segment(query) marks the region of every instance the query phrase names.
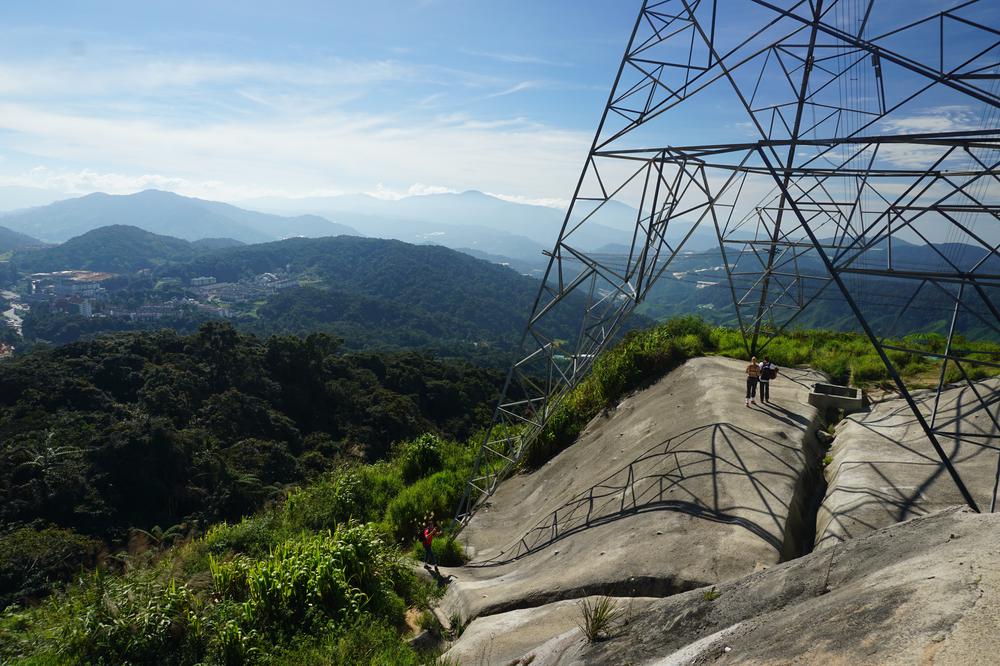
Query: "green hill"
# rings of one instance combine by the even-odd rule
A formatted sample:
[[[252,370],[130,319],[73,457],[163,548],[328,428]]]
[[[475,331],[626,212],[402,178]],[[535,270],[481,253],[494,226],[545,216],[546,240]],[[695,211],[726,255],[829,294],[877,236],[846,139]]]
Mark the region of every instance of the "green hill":
[[[0,253],[8,252],[14,250],[19,250],[27,248],[42,247],[44,243],[26,234],[17,232],[0,225]]]
[[[129,273],[145,268],[151,268],[168,262],[187,261],[192,257],[211,250],[181,239],[155,234],[133,226],[119,225],[110,225],[93,230],[57,246],[40,249],[22,251],[15,253],[14,260],[19,269],[34,272],[73,269],[82,269],[122,273]]]
[[[286,271],[313,281],[318,288],[291,290],[273,297],[258,310],[259,320],[245,324],[258,333],[288,332],[303,333],[313,330],[329,330],[345,337],[351,346],[386,343],[402,346],[435,345],[442,348],[456,341],[516,341],[538,290],[538,281],[502,266],[476,259],[444,247],[412,245],[398,241],[345,236],[316,239],[293,239],[224,250],[196,258],[185,264],[165,266],[159,273],[185,279],[198,276],[212,276],[225,283],[267,272]],[[581,298],[578,307],[555,326],[568,339],[577,331],[574,317],[583,311]],[[634,325],[648,321],[640,317]]]

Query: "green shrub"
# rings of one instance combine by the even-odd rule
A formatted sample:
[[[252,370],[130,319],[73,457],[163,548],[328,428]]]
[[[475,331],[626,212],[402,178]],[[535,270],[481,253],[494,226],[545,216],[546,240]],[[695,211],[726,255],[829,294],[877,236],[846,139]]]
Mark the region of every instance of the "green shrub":
[[[67,580],[83,568],[95,565],[100,545],[97,541],[79,534],[69,529],[51,528],[38,529],[24,527],[0,536],[0,610],[13,603],[43,596],[49,592],[53,584]]]
[[[697,317],[682,317],[657,327],[642,331],[630,331],[619,344],[603,353],[594,363],[590,373],[560,403],[527,453],[526,462],[530,467],[538,467],[574,441],[589,421],[604,409],[612,407],[628,393],[650,384],[689,358],[701,355],[716,347],[715,335],[710,327]]]
[[[465,485],[466,479],[464,474],[451,470],[446,470],[420,480],[400,492],[390,503],[386,511],[385,520],[388,529],[398,541],[408,543],[415,538],[419,530],[428,518],[440,521],[450,518],[461,498]]]
[[[326,666],[415,666],[429,663],[404,642],[395,629],[374,617],[364,616],[351,626],[330,634],[318,641],[308,641],[273,658],[271,663],[277,666],[298,666],[302,664],[314,664]]]
[[[619,627],[626,611],[611,597],[603,596],[592,601],[587,597],[577,603],[580,612],[579,627],[589,642],[593,643],[612,636]]]
[[[216,555],[232,552],[255,556],[264,555],[286,536],[278,516],[270,512],[246,518],[236,524],[220,523],[210,528],[203,538],[201,543],[207,552]]]
[[[432,548],[438,563],[442,566],[454,567],[463,565],[467,560],[464,548],[459,541],[446,532],[439,537],[435,538],[432,544]],[[416,560],[423,561],[426,555],[421,541],[415,541],[409,554]]]
[[[881,359],[877,355],[870,354],[855,357],[850,362],[852,382],[857,383],[870,382],[885,379],[889,377],[888,371]]]
[[[443,465],[443,457],[442,453],[443,443],[436,435],[427,433],[414,440],[405,443],[400,447],[399,461],[403,479],[408,484],[442,469]]]
[[[353,519],[362,522],[378,521],[387,506],[403,487],[401,476],[397,468],[385,462],[372,465],[352,467],[332,473],[290,495],[284,506],[285,517],[292,527],[313,530],[332,529]]]
[[[241,629],[258,631],[271,640],[281,640],[303,632],[313,632],[332,625],[353,623],[366,611],[399,625],[406,607],[395,592],[399,568],[396,555],[385,544],[373,525],[340,527],[336,532],[302,536],[279,545],[266,557],[256,561],[241,555],[224,562],[211,561],[213,585],[219,597],[242,605]]]
[[[68,604],[73,620],[64,627],[62,639],[64,653],[73,661],[81,663],[106,664],[132,663],[183,664],[197,663],[205,657],[208,647],[208,631],[201,614],[200,604],[188,588],[173,581],[164,583],[145,577],[105,576],[99,572],[77,594],[71,595]]]

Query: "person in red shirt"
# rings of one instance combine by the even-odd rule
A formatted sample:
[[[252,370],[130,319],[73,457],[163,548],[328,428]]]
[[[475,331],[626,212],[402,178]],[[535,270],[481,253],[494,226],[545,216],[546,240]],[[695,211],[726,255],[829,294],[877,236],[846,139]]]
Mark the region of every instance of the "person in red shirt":
[[[434,537],[441,533],[432,520],[428,520],[425,525],[420,535],[420,539],[425,551],[425,561],[429,564],[433,564],[435,571],[438,571],[438,563],[432,547]]]

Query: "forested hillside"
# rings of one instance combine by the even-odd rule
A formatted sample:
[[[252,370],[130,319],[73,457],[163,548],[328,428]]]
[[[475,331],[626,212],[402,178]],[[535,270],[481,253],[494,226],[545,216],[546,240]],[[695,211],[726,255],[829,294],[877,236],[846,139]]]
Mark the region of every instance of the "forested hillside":
[[[129,225],[108,225],[85,233],[56,246],[42,249],[20,251],[14,255],[13,260],[19,269],[33,272],[81,269],[119,273],[129,273],[145,268],[151,268],[172,261],[187,261],[196,255],[212,251],[214,247],[189,242],[178,238],[156,234]]]
[[[328,331],[343,336],[350,347],[384,344],[403,346],[429,345],[445,353],[451,345],[476,341],[509,345],[521,333],[539,284],[537,280],[519,274],[506,267],[479,260],[441,246],[412,245],[398,241],[344,236],[318,239],[292,239],[219,251],[161,269],[160,274],[185,279],[207,274],[227,283],[264,272],[286,271],[312,282],[318,288],[293,290],[274,296],[257,311],[257,320],[242,323],[257,333]],[[566,338],[574,336],[578,324],[568,318],[561,322]]]
[[[336,340],[323,335],[261,339],[239,334],[227,324],[210,323],[188,338],[170,331],[112,336],[32,353],[0,365],[0,542],[19,528],[64,528],[63,539],[94,538],[109,546],[125,544],[132,528],[153,529],[237,519],[282,496],[282,488],[353,460],[379,460],[394,443],[428,432],[448,438],[466,438],[487,419],[501,384],[501,374],[460,363],[445,363],[417,354],[341,354]],[[23,587],[46,586],[46,581],[11,581],[9,572],[0,574],[0,604],[12,601]]]
[[[229,320],[240,330],[260,335],[326,333],[340,337],[347,349],[423,349],[442,356],[470,358],[499,367],[506,366],[538,290],[538,281],[506,267],[442,247],[358,237],[296,238],[248,246],[226,239],[191,242],[126,226],[110,226],[96,229],[56,247],[15,253],[7,283],[13,284],[13,271],[27,272],[85,269],[119,273],[124,276],[95,307],[95,318],[69,314],[40,302],[24,316],[24,341],[63,344],[102,333],[167,328],[189,333],[212,315],[194,307],[194,300],[205,306],[228,308]],[[577,305],[552,318],[558,337],[570,339],[579,331],[575,316],[583,312],[583,297],[571,295]],[[204,275],[233,286],[219,296],[189,289],[190,279]],[[142,306],[175,303],[154,317],[127,316]],[[281,290],[269,289],[261,277],[272,280],[277,273],[287,284]],[[628,324],[641,327],[652,323],[639,316]],[[134,271],[153,267],[153,275],[135,276]]]
[[[27,248],[44,246],[42,242],[28,235],[14,231],[0,225],[0,253]]]

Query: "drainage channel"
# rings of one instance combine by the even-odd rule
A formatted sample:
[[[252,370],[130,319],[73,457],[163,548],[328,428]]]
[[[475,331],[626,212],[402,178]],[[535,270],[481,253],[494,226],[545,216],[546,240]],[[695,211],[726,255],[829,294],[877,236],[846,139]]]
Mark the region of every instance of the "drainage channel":
[[[829,408],[825,413],[818,416],[803,437],[804,466],[797,480],[784,531],[780,562],[786,562],[803,556],[812,552],[816,537],[817,515],[827,491],[827,484],[823,462],[833,438],[826,432],[829,425],[834,424],[842,418],[842,412]]]

